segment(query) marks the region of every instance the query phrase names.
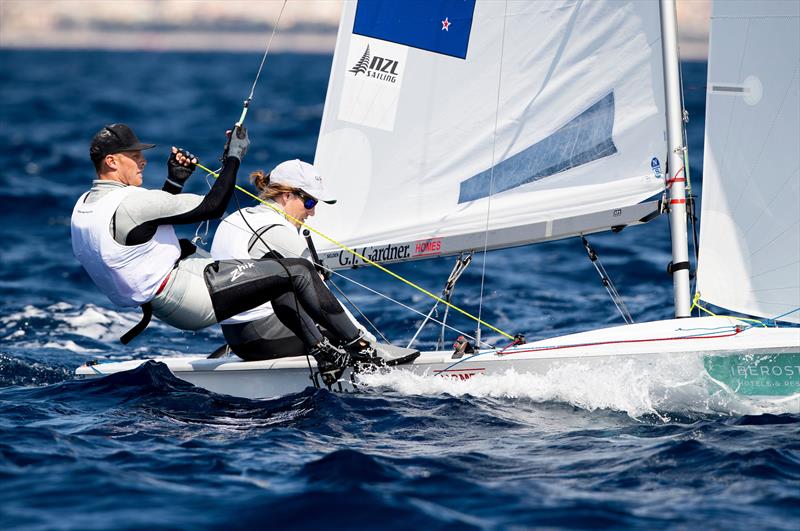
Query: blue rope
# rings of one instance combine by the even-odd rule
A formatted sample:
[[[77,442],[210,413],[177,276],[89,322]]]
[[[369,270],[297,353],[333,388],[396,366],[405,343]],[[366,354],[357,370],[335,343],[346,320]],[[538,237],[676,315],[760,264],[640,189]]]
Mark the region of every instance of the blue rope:
[[[781,318],[789,315],[796,312],[800,311],[800,307],[799,307],[774,317],[775,318],[766,319],[767,322],[771,324],[771,326],[777,327],[779,326],[777,322],[776,321]]]

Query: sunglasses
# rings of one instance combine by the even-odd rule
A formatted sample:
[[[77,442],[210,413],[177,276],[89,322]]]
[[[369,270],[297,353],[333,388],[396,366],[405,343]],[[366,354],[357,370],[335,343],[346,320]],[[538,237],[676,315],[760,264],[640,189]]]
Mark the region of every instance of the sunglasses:
[[[308,195],[301,191],[292,192],[303,201],[304,208],[308,210],[315,208],[319,201],[316,199]]]

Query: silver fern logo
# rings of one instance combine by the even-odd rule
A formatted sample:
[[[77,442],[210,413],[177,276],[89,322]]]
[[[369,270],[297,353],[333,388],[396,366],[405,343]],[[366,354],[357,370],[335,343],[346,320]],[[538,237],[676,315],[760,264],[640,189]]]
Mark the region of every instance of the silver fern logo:
[[[370,50],[368,44],[365,51],[362,56],[357,62],[354,67],[349,70],[349,72],[353,73],[357,76],[360,73],[366,73],[369,64],[370,58]]]
[[[397,60],[371,55],[369,45],[367,45],[365,51],[361,57],[348,72],[353,73],[355,77],[361,72],[367,77],[391,83],[396,83],[398,74],[399,61]]]

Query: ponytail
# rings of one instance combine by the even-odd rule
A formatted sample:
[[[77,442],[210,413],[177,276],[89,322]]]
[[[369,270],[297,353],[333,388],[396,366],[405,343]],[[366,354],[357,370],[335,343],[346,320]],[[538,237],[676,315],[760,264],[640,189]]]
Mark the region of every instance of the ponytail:
[[[271,199],[276,197],[284,193],[292,193],[296,192],[296,188],[280,183],[276,183],[270,182],[270,173],[265,174],[262,170],[258,170],[250,174],[250,181],[256,188],[259,193],[259,197],[264,200]]]
[[[270,184],[270,173],[265,174],[262,170],[258,170],[250,174],[250,181],[256,188],[259,192],[263,192]]]

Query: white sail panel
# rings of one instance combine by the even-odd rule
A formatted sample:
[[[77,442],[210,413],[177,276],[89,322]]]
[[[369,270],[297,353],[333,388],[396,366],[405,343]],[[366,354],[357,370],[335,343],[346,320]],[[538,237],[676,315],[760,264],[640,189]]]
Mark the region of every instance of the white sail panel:
[[[725,1],[714,3],[709,60],[702,206],[697,290],[702,299],[722,307],[747,314],[772,318],[800,308],[800,131],[800,3],[780,1],[744,2]],[[787,321],[800,322],[800,310],[783,317]]]
[[[333,207],[320,208],[311,224],[350,246],[388,244],[449,238],[488,232],[491,238],[515,227],[558,224],[559,220],[610,212],[603,225],[587,227],[574,222],[577,232],[609,229],[622,208],[639,203],[663,190],[662,166],[666,150],[659,10],[656,2],[624,1],[416,1],[400,2],[375,0],[344,5],[315,162],[340,201]],[[542,230],[543,237],[497,239],[518,244],[569,235]],[[316,241],[321,250],[331,249],[330,242]]]

